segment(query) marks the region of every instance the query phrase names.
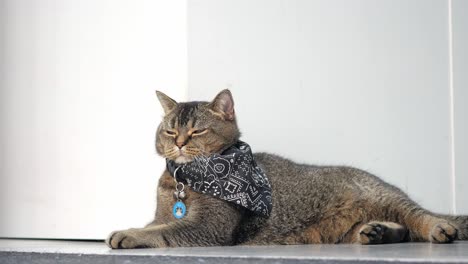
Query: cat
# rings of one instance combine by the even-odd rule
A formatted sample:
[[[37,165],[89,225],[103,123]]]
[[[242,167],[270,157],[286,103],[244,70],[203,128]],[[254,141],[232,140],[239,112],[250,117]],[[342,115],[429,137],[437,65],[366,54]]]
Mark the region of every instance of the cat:
[[[235,204],[186,188],[186,215],[178,220],[172,214],[172,207],[175,203],[174,192],[176,183],[171,175],[166,169],[159,180],[157,192],[157,207],[154,220],[145,227],[112,232],[106,241],[107,245],[113,249],[140,248],[247,245],[351,243],[364,244],[377,244],[416,241],[444,243],[468,239],[468,216],[453,216],[434,213],[422,208],[398,188],[387,183],[366,171],[350,167],[328,166],[317,166],[300,164],[273,154],[255,152],[254,157],[256,162],[265,172],[271,184],[273,208],[269,217],[259,216]],[[223,90],[210,102],[190,102],[178,103],[161,92],[156,92],[165,114],[157,130],[155,146],[158,154],[167,159],[181,164],[193,161],[197,157],[222,152],[239,140],[240,133],[236,120],[233,97],[229,90]]]

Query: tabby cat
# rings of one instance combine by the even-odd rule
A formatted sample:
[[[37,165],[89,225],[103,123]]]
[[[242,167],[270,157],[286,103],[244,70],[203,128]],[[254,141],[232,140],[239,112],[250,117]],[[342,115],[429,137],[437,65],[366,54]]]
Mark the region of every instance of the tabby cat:
[[[468,216],[451,216],[434,213],[422,208],[399,189],[362,170],[350,167],[326,166],[317,166],[300,164],[273,154],[255,152],[254,157],[257,164],[266,174],[271,185],[272,210],[268,217],[259,215],[237,205],[209,195],[197,192],[186,185],[186,198],[184,202],[187,208],[186,216],[177,220],[172,212],[175,201],[174,192],[177,184],[169,171],[165,170],[159,181],[156,212],[154,220],[145,227],[113,232],[105,242],[113,249],[202,246],[295,244],[348,243],[371,244],[393,243],[411,241],[420,241],[438,243],[449,243],[455,240],[468,240]],[[233,98],[229,90],[223,90],[210,102],[192,102],[178,103],[163,93],[155,92],[166,114],[156,132],[156,147],[157,153],[168,160],[180,164],[191,162],[198,157],[221,153],[238,141],[240,134],[235,115]]]

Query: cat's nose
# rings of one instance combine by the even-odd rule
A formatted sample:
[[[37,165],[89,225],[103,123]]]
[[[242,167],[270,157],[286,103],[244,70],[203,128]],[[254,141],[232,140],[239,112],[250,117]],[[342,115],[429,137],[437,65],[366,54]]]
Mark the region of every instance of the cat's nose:
[[[184,145],[185,147],[185,142],[176,142],[176,144],[180,150]]]

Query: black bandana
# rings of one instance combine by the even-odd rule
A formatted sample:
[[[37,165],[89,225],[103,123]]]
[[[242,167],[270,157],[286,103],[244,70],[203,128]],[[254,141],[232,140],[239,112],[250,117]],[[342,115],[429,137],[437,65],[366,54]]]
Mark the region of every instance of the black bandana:
[[[267,177],[262,169],[256,164],[249,145],[239,140],[238,142],[226,150],[221,155],[215,154],[208,157],[196,157],[193,162],[182,164],[177,164],[173,161],[167,159],[167,169],[173,175],[177,167],[179,168],[176,173],[177,180],[185,181],[194,191],[205,194],[208,194],[220,199],[237,204],[250,210],[257,214],[268,217],[272,209],[272,198],[271,187]]]

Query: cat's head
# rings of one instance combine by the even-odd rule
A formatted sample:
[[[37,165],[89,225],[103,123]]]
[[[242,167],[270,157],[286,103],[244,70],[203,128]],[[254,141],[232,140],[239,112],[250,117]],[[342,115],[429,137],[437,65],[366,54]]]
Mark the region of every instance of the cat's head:
[[[178,163],[183,163],[192,161],[196,156],[207,156],[214,153],[219,153],[234,143],[239,139],[240,133],[237,126],[234,108],[234,102],[230,91],[226,89],[222,91],[210,102],[184,102],[178,103],[160,91],[155,92],[164,110],[165,115],[157,130],[156,139],[156,149],[158,154],[168,159],[173,160]]]

